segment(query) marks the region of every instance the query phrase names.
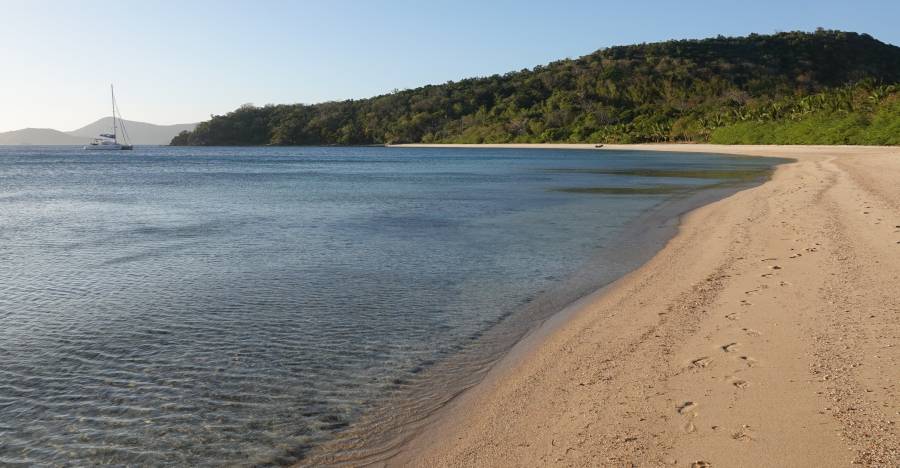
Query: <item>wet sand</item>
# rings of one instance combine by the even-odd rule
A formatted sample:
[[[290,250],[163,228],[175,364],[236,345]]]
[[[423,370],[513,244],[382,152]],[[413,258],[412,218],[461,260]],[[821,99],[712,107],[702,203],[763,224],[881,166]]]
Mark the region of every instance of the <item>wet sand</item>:
[[[387,464],[405,466],[843,466],[899,466],[900,449],[900,148],[857,147],[666,145],[608,145],[603,148],[724,153],[795,158],[797,162],[779,166],[771,181],[695,210],[684,217],[678,234],[645,265],[604,289],[580,301],[519,344],[480,384],[461,395],[420,429]],[[594,145],[545,145],[551,147],[590,148]],[[499,147],[532,147],[537,145],[484,145]]]

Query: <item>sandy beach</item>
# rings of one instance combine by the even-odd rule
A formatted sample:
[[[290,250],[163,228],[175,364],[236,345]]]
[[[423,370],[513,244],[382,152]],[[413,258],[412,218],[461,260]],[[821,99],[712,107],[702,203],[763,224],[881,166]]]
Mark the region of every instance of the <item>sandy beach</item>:
[[[481,383],[455,400],[420,430],[388,464],[403,466],[680,466],[703,467],[770,466],[900,466],[900,148],[677,145],[608,145],[604,148],[721,153],[795,158],[797,162],[779,166],[770,181],[691,212],[683,218],[678,234],[649,262],[607,288],[584,299],[518,345]],[[549,147],[590,148],[594,145],[544,145]],[[484,145],[528,148],[536,145]]]

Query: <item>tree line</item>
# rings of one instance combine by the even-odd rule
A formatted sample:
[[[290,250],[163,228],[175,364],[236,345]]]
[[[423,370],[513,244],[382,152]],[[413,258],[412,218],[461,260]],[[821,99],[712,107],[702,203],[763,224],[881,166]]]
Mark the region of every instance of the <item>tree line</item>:
[[[789,32],[774,34],[673,41],[606,48],[580,58],[562,60],[530,69],[395,92],[366,99],[310,104],[242,106],[229,114],[214,116],[191,132],[183,132],[172,140],[172,145],[348,145],[414,143],[664,142],[669,141],[758,142],[789,143],[813,122],[824,125],[829,132],[816,134],[822,143],[900,144],[894,131],[900,121],[900,47],[885,44],[865,34],[820,29],[814,32]]]

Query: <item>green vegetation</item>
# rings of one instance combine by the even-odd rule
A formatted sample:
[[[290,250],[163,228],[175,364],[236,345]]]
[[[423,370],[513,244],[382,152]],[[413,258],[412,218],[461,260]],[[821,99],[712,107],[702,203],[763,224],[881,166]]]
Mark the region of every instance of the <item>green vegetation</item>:
[[[777,118],[753,118],[734,122],[714,130],[710,138],[710,142],[725,144],[839,144],[862,145],[900,145],[900,94],[895,86],[870,87],[857,85],[816,95],[811,98],[838,98],[840,103],[834,109],[831,105],[799,115],[788,115]],[[795,100],[794,104],[803,103],[806,98]],[[883,89],[888,94],[884,97],[879,96]]]
[[[820,30],[813,33],[794,32],[733,38],[722,37],[613,47],[576,59],[568,59],[527,70],[412,89],[366,99],[314,104],[247,106],[200,124],[193,132],[183,132],[171,141],[176,145],[349,145],[420,142],[429,143],[636,142],[799,143],[900,144],[900,47],[884,44],[865,34]]]

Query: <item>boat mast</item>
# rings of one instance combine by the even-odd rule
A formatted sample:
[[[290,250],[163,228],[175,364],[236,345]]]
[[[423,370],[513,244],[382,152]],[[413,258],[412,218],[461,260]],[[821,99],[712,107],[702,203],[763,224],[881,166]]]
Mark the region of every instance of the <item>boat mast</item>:
[[[114,93],[113,84],[110,85],[111,89],[112,110],[113,130],[113,137],[114,143],[117,143],[117,132],[116,125],[115,104],[115,100]]]

